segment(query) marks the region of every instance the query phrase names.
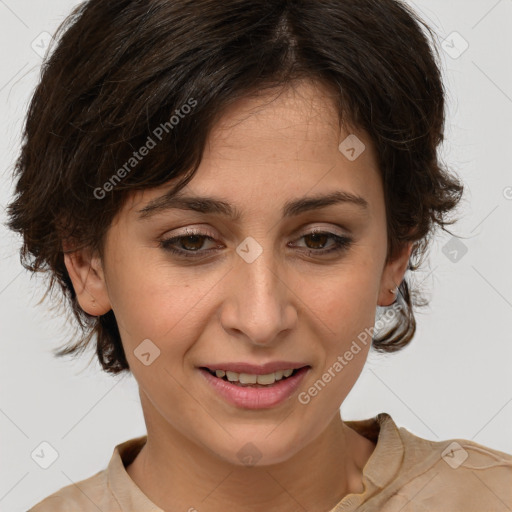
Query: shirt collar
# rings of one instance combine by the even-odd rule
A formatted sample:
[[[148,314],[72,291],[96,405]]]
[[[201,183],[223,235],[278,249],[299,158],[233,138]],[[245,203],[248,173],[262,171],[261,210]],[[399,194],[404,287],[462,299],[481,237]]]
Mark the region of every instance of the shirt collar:
[[[349,426],[372,441],[376,443],[376,447],[363,469],[363,478],[371,482],[377,487],[381,489],[387,486],[393,478],[398,472],[402,464],[404,455],[404,448],[398,428],[388,413],[380,413],[374,418],[360,421],[344,422]]]
[[[135,483],[130,477],[125,468],[131,463],[147,441],[147,434],[124,442],[115,447],[114,452],[107,468],[108,482],[110,488],[122,511],[127,512],[134,510],[138,512],[165,512],[152,503],[149,499]]]
[[[329,512],[354,512],[359,506],[388,485],[395,477],[403,463],[404,453],[404,448],[398,428],[390,416],[386,413],[380,413],[376,417],[364,420],[352,421],[345,421],[345,424],[376,444],[375,448],[366,463],[362,471],[363,492],[358,494],[348,494]]]
[[[375,448],[363,469],[363,477],[364,493],[357,495],[351,494],[345,497],[334,510],[343,510],[345,505],[349,506],[356,503],[360,503],[376,491],[385,488],[398,472],[402,464],[404,452],[403,444],[397,427],[388,413],[381,413],[370,419],[355,421],[345,421],[346,425],[376,444]],[[133,510],[140,512],[165,512],[152,503],[149,499],[128,475],[126,468],[134,459],[147,441],[147,434],[124,442],[116,446],[107,469],[109,486],[122,511],[127,512]]]

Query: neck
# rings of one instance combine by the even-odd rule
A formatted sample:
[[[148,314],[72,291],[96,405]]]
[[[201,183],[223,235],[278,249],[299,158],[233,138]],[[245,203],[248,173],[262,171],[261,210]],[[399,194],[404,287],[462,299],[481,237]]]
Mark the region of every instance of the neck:
[[[289,459],[278,464],[263,466],[242,466],[230,464],[203,447],[195,444],[175,430],[165,430],[165,434],[148,426],[148,436],[146,444],[127,470],[130,477],[154,504],[166,511],[197,509],[206,512],[220,512],[229,508],[250,510],[256,512],[272,509],[288,512],[304,509],[310,511],[324,512],[331,509],[347,494],[363,492],[362,470],[374,448],[374,444],[345,425],[337,413],[325,430],[313,441]]]

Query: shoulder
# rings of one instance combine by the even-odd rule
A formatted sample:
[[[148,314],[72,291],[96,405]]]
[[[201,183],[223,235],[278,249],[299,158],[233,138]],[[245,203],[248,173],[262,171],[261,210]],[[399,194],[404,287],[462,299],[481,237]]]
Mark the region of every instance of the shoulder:
[[[108,512],[120,512],[128,506],[132,506],[133,510],[158,510],[155,506],[145,497],[130,478],[125,469],[139,452],[146,441],[147,436],[141,436],[123,442],[115,446],[108,466],[87,479],[65,486],[36,504],[27,512],[68,512],[72,511],[93,512],[103,511]]]
[[[502,468],[507,472],[512,470],[512,455],[480,444],[470,440],[457,438],[440,441],[434,441],[422,438],[412,433],[403,427],[399,427],[398,430],[404,445],[405,455],[405,459],[421,459],[428,457],[444,461],[446,467],[455,470],[460,468],[464,470],[478,470]]]
[[[446,510],[460,510],[468,511],[477,510],[510,511],[512,507],[512,455],[479,444],[473,441],[459,438],[442,441],[432,441],[416,436],[402,427],[398,429],[404,447],[402,467],[397,480],[400,495],[415,496],[415,510],[434,510],[432,504]]]
[[[102,470],[88,478],[64,487],[47,497],[30,508],[28,512],[68,512],[72,510],[89,511],[108,510],[113,512],[118,509],[112,509],[112,496],[108,489],[107,474],[106,470]],[[109,508],[104,508],[107,503]]]

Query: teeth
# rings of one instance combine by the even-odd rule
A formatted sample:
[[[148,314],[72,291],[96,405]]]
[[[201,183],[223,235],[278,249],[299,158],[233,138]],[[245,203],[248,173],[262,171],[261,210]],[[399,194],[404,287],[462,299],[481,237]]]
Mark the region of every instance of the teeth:
[[[258,381],[258,376],[245,373],[238,374],[238,378],[236,378],[237,374],[234,374],[235,379],[229,379],[233,381],[234,381],[238,380],[241,384],[254,384],[258,383]],[[262,383],[263,382],[259,382],[261,385]]]
[[[228,371],[227,370],[226,375],[227,379],[232,382],[234,381],[238,381],[239,380],[238,377],[240,375],[234,372]]]
[[[270,385],[277,381],[290,376],[293,373],[294,369],[280,370],[269,374],[261,375],[257,375],[245,373],[238,373],[230,371],[219,370],[215,370],[215,375],[219,378],[226,376],[227,380],[231,382],[238,382],[245,385],[255,384],[266,385]]]
[[[257,376],[257,382],[258,384],[267,385],[273,384],[276,380],[275,372],[270,374],[260,375]],[[244,375],[242,374],[241,373],[240,378]],[[242,381],[239,382],[243,383]]]

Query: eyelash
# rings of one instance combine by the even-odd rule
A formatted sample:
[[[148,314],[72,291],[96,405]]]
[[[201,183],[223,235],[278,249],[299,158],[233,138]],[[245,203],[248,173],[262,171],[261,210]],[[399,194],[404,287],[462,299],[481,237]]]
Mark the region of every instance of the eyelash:
[[[212,237],[207,234],[199,232],[187,231],[186,234],[162,240],[159,242],[159,246],[166,251],[181,257],[190,258],[197,258],[204,257],[204,254],[216,249],[189,251],[174,248],[173,244],[191,236],[202,238],[207,240],[214,241]],[[316,235],[327,235],[330,239],[334,240],[334,245],[331,249],[325,250],[321,249],[317,250],[313,249],[308,249],[304,251],[309,256],[313,255],[318,256],[322,256],[333,253],[340,253],[349,249],[353,242],[352,238],[345,236],[340,236],[327,231],[312,231],[301,236],[299,240],[307,236]]]

